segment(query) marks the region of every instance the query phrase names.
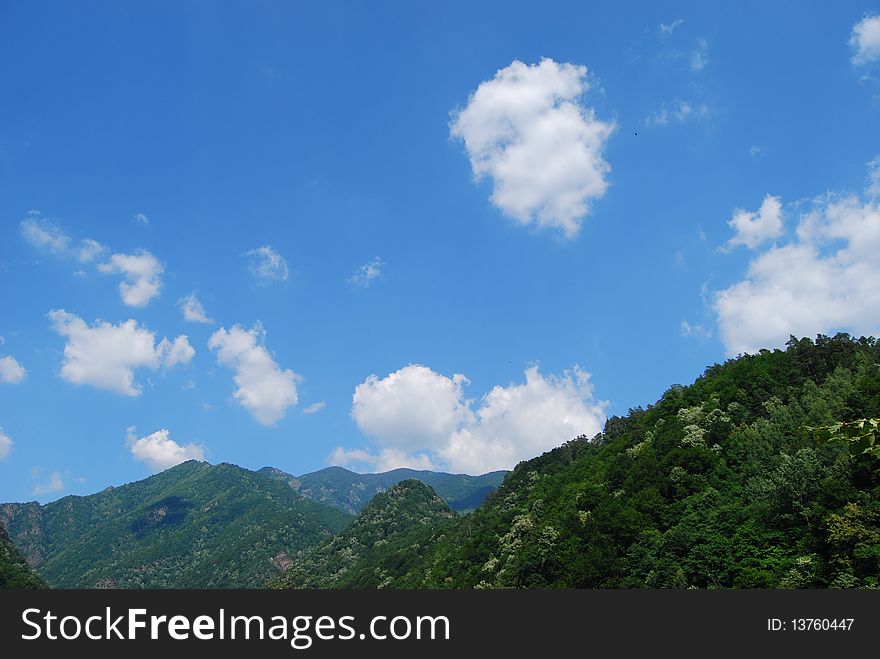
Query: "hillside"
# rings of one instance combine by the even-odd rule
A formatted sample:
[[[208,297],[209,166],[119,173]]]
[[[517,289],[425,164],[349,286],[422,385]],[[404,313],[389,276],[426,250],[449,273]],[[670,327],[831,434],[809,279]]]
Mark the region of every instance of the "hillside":
[[[385,491],[403,480],[414,479],[429,485],[454,511],[467,512],[478,507],[489,493],[498,488],[508,471],[498,471],[476,476],[407,469],[402,468],[375,474],[359,474],[337,466],[333,466],[297,477],[267,466],[259,471],[280,479],[284,480],[306,497],[332,506],[351,514],[358,514],[376,494]]]
[[[393,572],[386,570],[383,585],[394,587],[469,588],[530,587],[723,588],[880,587],[880,460],[872,454],[851,451],[847,440],[820,441],[810,427],[863,418],[880,418],[880,346],[873,340],[842,336],[791,340],[785,350],[765,351],[711,367],[690,386],[671,386],[657,403],[608,420],[604,432],[593,438],[581,437],[518,466],[482,507],[446,528],[440,537],[429,529],[407,542],[423,546],[417,561],[399,563]],[[391,567],[393,555],[379,546],[371,561]]]
[[[444,529],[448,527],[457,516],[431,487],[417,480],[409,479],[392,486],[387,492],[377,494],[348,528],[319,546],[302,552],[296,557],[292,566],[273,586],[281,588],[379,588],[385,586],[390,575],[422,559],[422,548],[429,545],[426,540],[440,540]]]
[[[4,527],[0,523],[0,590],[13,589],[34,589],[45,588],[45,584],[30,567],[22,555],[11,543]]]
[[[288,554],[318,543],[346,526],[351,518],[340,511],[305,498],[282,481],[228,464],[212,465],[191,460],[147,479],[85,497],[69,496],[43,506],[36,503],[0,505],[0,522],[8,528],[9,536],[44,580],[54,587],[181,588],[247,587],[260,585],[281,574],[290,561]]]

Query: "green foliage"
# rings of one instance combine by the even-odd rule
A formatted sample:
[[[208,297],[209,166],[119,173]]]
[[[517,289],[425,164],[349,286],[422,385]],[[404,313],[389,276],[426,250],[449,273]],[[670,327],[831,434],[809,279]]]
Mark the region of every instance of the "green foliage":
[[[733,588],[880,587],[880,461],[874,460],[880,401],[880,346],[873,340],[839,336],[791,340],[785,350],[763,351],[711,367],[689,387],[672,386],[656,404],[608,420],[604,432],[593,438],[581,437],[517,466],[478,510],[443,529],[442,535],[425,528],[421,538],[407,541],[421,546],[419,561],[404,564],[396,573],[385,572],[385,587],[480,588],[538,587]]]
[[[855,455],[869,455],[875,457],[880,457],[880,442],[878,442],[878,433],[880,433],[880,419],[863,419],[847,422],[837,422],[830,425],[814,428],[809,428],[819,440],[829,442],[842,440],[849,442],[850,451]]]
[[[364,509],[360,516],[346,529],[317,547],[300,552],[287,572],[270,586],[278,588],[381,588],[389,584],[395,575],[404,572],[418,564],[428,546],[442,538],[443,530],[449,527],[456,515],[431,487],[417,480],[409,479],[396,484],[388,491],[376,495]]]
[[[275,468],[265,467],[260,472],[287,482],[306,497],[332,506],[351,514],[358,514],[374,496],[407,479],[415,479],[432,487],[441,498],[447,502],[452,509],[461,512],[468,512],[478,507],[488,495],[500,485],[507,471],[492,472],[478,476],[421,471],[403,468],[376,474],[358,474],[338,466],[334,466],[297,477],[292,476]]]
[[[3,525],[0,523],[0,590],[19,589],[41,589],[46,587],[45,583],[35,573],[28,564],[23,556],[12,544]]]
[[[282,573],[291,561],[289,553],[320,542],[347,525],[351,517],[335,509],[304,498],[285,482],[229,464],[214,465],[190,461],[144,480],[85,497],[69,496],[44,506],[34,503],[0,505],[0,521],[8,525],[10,536],[48,583],[58,587],[180,588],[255,587]]]

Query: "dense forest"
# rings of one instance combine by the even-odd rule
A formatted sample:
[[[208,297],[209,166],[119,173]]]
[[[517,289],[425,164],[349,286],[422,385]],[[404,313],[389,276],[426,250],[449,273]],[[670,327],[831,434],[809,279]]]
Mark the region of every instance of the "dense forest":
[[[376,495],[365,508],[360,516],[346,529],[318,547],[301,551],[283,578],[270,585],[277,588],[376,588],[386,586],[396,574],[423,560],[422,548],[426,549],[441,538],[444,531],[457,516],[428,484],[412,479],[399,482],[386,492]]]
[[[217,588],[258,586],[281,574],[289,563],[288,553],[319,542],[348,525],[352,517],[329,506],[309,500],[279,480],[229,464],[212,465],[191,460],[147,479],[85,497],[69,496],[43,506],[36,503],[0,505],[0,526],[6,526],[12,540],[47,583],[54,587],[109,588]]]
[[[267,466],[256,473],[233,465],[188,461],[147,479],[83,497],[69,496],[43,506],[35,502],[0,504],[0,528],[5,536],[7,527],[15,545],[50,585],[61,587],[123,587],[127,588],[208,587],[256,587],[281,574],[304,549],[318,544],[347,526],[370,498],[405,479],[416,478],[435,485],[443,498],[458,509],[475,508],[503,479],[505,471],[475,477],[404,469],[376,474],[356,474],[336,466],[297,477]],[[26,562],[6,557],[21,556],[12,544],[4,544],[4,562],[0,564],[0,584],[18,582],[21,570],[13,569],[14,564],[30,570]],[[442,499],[439,503],[447,516],[454,516]]]
[[[0,590],[7,589],[39,589],[47,587],[31,568],[22,555],[12,544],[2,524],[0,524]]]
[[[870,420],[880,417],[880,343],[841,335],[789,341],[785,350],[762,351],[710,367],[690,386],[671,386],[655,404],[609,419],[603,432],[594,438],[580,437],[518,466],[477,511],[441,528],[432,522],[402,531],[389,522],[383,540],[353,562],[373,569],[373,578],[336,576],[339,559],[327,556],[333,543],[325,543],[319,558],[301,560],[282,582],[289,586],[444,588],[574,588],[591,587],[654,588],[875,588],[880,586],[880,466]],[[303,576],[303,567],[327,572]],[[868,418],[867,424],[838,425]]]

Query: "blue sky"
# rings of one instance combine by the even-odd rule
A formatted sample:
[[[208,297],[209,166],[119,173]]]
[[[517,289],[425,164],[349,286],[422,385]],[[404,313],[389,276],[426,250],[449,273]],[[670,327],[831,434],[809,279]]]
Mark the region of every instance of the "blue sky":
[[[190,457],[303,473],[337,462],[363,471],[407,465],[473,472],[512,465],[581,433],[594,434],[605,418],[655,401],[671,383],[690,383],[706,366],[741,352],[782,345],[790,333],[878,334],[880,257],[880,19],[871,3],[478,3],[2,3],[0,20],[0,500],[44,500],[134,480]]]

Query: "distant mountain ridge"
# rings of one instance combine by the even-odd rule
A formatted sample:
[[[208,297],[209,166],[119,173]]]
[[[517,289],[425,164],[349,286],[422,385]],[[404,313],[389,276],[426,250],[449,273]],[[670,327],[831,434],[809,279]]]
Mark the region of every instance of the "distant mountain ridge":
[[[51,503],[0,504],[0,526],[7,530],[11,540],[45,581],[53,587],[185,588],[256,587],[281,574],[297,550],[316,544],[347,526],[352,518],[340,510],[308,499],[280,480],[230,464],[211,465],[203,462],[188,461],[152,477],[88,496],[68,496]]]
[[[508,471],[496,471],[477,476],[401,468],[381,473],[359,474],[338,466],[332,466],[300,476],[294,476],[273,467],[264,467],[258,471],[286,482],[304,496],[316,501],[330,505],[351,514],[358,514],[375,495],[385,491],[404,480],[413,479],[429,485],[454,510],[461,513],[473,510],[480,506],[487,495],[499,487]]]

